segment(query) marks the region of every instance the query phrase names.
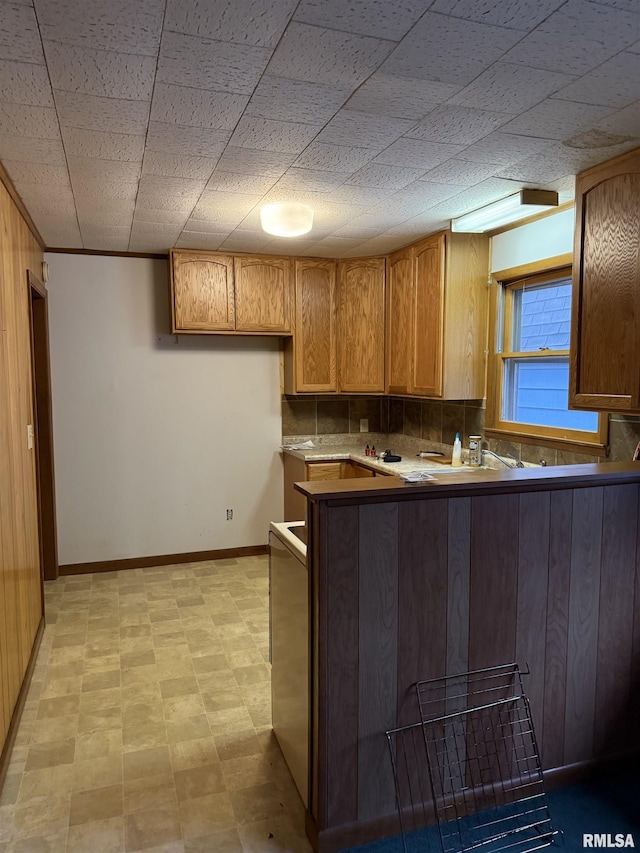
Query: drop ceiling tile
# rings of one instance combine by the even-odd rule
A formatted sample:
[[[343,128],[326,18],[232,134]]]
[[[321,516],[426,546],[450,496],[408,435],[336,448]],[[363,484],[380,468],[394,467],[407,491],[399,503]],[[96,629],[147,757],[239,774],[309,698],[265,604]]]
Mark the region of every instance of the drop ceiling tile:
[[[406,137],[430,141],[450,143],[464,145],[472,144],[507,122],[510,118],[506,114],[447,104],[443,104],[432,111],[421,122],[406,133]]]
[[[269,176],[255,175],[240,173],[226,172],[216,169],[209,179],[206,188],[209,190],[254,195],[259,195],[265,193],[272,188],[278,179],[276,176]]]
[[[162,254],[167,254],[169,250],[174,247],[173,243],[166,240],[161,237],[153,237],[147,235],[137,238],[132,237],[129,243],[128,251],[131,252]]]
[[[47,40],[44,44],[48,68],[53,88],[70,92],[75,92],[107,98],[146,101],[151,98],[156,65],[155,57],[100,50],[94,48],[74,46]]]
[[[191,219],[203,219],[213,222],[227,219],[232,220],[239,216],[238,221],[251,211],[260,200],[260,196],[251,196],[243,194],[205,190],[202,195],[192,213]]]
[[[193,179],[208,180],[216,166],[217,158],[209,157],[201,157],[186,154],[182,155],[151,151],[147,150],[144,156],[142,174],[149,175],[179,177]]]
[[[362,243],[355,249],[364,256],[377,255],[385,255],[400,248],[404,245],[402,238],[395,236],[381,235],[381,236]]]
[[[34,11],[32,7],[18,3],[8,2],[0,2],[0,52],[3,60],[15,60],[29,63],[44,64],[44,58],[38,25]]]
[[[51,165],[16,161],[3,158],[3,164],[13,183],[45,185],[50,186],[69,186],[69,174],[66,165]]]
[[[61,194],[45,197],[41,197],[29,191],[24,191],[17,187],[16,188],[34,220],[39,216],[50,216],[71,217],[75,215],[75,208],[73,198],[70,194]],[[33,189],[32,185],[28,185],[29,190]]]
[[[425,173],[421,180],[452,184],[464,187],[471,186],[492,176],[503,167],[499,164],[468,161],[462,158],[466,152],[462,152],[460,158],[454,158],[443,163]]]
[[[294,21],[346,32],[399,41],[427,9],[431,4],[431,0],[398,0],[391,4],[385,0],[353,0],[349,3],[345,3],[341,0],[302,0],[295,12]]]
[[[346,105],[349,110],[409,119],[416,121],[421,119],[437,105],[445,101],[461,89],[461,86],[437,81],[408,78],[377,71],[358,88],[348,101]]]
[[[382,67],[385,73],[462,85],[467,85],[484,70],[500,57],[522,37],[522,33],[513,30],[427,12],[395,49]]]
[[[147,102],[100,97],[72,92],[56,91],[55,96],[61,126],[111,133],[144,136],[147,130],[149,119],[149,106]]]
[[[355,217],[354,217],[350,224],[356,227],[362,227],[366,229],[370,229],[374,226],[378,228],[378,233],[399,224],[409,217],[397,212],[381,212],[371,213],[367,212]]]
[[[184,226],[186,219],[185,215],[177,211],[166,210],[161,209],[143,208],[137,205],[134,212],[134,221],[162,223],[178,226]]]
[[[506,165],[519,162],[525,158],[537,155],[542,153],[553,144],[548,140],[538,138],[512,135],[497,131],[487,136],[465,149],[461,157],[468,161],[483,163],[494,163]]]
[[[565,0],[536,0],[535,4],[527,0],[436,0],[430,10],[452,16],[498,26],[527,31],[534,28],[565,2]]]
[[[297,154],[243,148],[230,145],[224,150],[217,167],[223,171],[237,173],[244,172],[248,174],[280,177],[296,159]]]
[[[203,191],[206,185],[206,179],[191,179],[180,177],[161,176],[149,175],[142,175],[139,184],[139,190],[142,195],[164,194],[172,198],[186,198],[193,199],[195,203]]]
[[[215,3],[205,0],[192,0],[188,4],[177,0],[169,0],[165,16],[165,28],[172,31],[229,42],[256,45],[273,48],[280,38],[297,4],[297,0],[219,0]]]
[[[640,99],[623,109],[616,112],[602,120],[596,123],[595,127],[610,133],[626,135],[631,138],[636,137],[640,137]]]
[[[42,216],[32,217],[47,247],[56,248],[78,249],[83,247],[82,239],[75,216],[64,217],[56,216]]]
[[[155,56],[158,50],[164,10],[164,0],[137,0],[133,4],[127,0],[110,0],[109,4],[101,0],[36,0],[39,26],[44,40],[51,40],[101,50],[119,51],[125,53]]]
[[[271,53],[269,49],[255,46],[234,44],[164,31],[158,64],[157,82],[231,93],[250,95],[255,87],[269,60]]]
[[[505,61],[553,71],[562,71],[579,75],[589,71],[638,40],[640,21],[638,14],[603,6],[586,0],[569,0],[504,56]]]
[[[278,180],[277,189],[299,191],[297,190],[325,193],[330,192],[343,184],[350,173],[340,173],[292,167]]]
[[[449,225],[448,219],[439,219],[432,214],[429,210],[417,216],[409,219],[392,228],[388,229],[387,234],[405,241],[405,243],[411,243],[423,236],[445,228]]]
[[[165,242],[170,246],[177,240],[182,230],[181,226],[176,226],[163,224],[143,222],[137,220],[132,223],[131,230],[131,239],[138,238],[142,238],[147,236],[156,238]]]
[[[396,141],[377,157],[375,162],[395,166],[399,166],[427,170],[453,157],[461,151],[465,146],[403,138]]]
[[[135,162],[142,160],[145,139],[144,135],[131,135],[88,130],[77,128],[63,127],[63,136],[66,152],[70,155],[82,156],[108,160],[118,160]]]
[[[17,136],[21,135],[39,139],[60,139],[60,132],[55,109],[18,104],[0,102],[0,135]]]
[[[350,89],[296,80],[290,80],[264,74],[252,95],[247,108],[247,115],[280,120],[316,124],[322,124],[330,120],[345,102],[350,93]]]
[[[368,187],[350,185],[345,183],[337,188],[327,195],[327,201],[339,204],[344,204],[366,208],[377,205],[386,198],[393,194],[393,190],[388,188]]]
[[[353,146],[360,148],[369,148],[381,151],[413,127],[415,123],[412,119],[402,119],[342,109],[324,128],[318,136],[317,142],[327,144]]]
[[[55,107],[46,66],[31,63],[11,61],[2,59],[0,63],[0,80],[2,80],[2,87],[0,97],[2,101],[43,107]]]
[[[230,235],[228,234],[237,226],[232,226],[229,228],[223,228],[220,224],[220,217],[209,220],[207,219],[196,219],[190,218],[186,220],[184,227],[184,231],[193,234],[205,234],[218,235],[223,239]]]
[[[553,97],[560,99],[589,104],[597,104],[621,109],[637,99],[640,92],[640,53],[621,52],[595,69],[557,92]]]
[[[430,208],[429,213],[437,218],[451,218],[456,217],[496,200],[509,196],[517,192],[526,185],[523,181],[513,181],[492,177]]]
[[[233,130],[241,116],[248,102],[248,96],[158,83],[155,88],[151,110],[151,117],[154,121],[177,125],[228,130]]]
[[[612,108],[551,99],[547,99],[503,126],[502,132],[512,134],[539,137],[549,139],[565,139],[569,138],[579,131],[589,128],[596,121],[611,113]]]
[[[630,52],[636,53],[640,53],[640,41],[638,41],[634,43],[634,44],[625,49]],[[636,0],[631,0],[631,2],[636,2]]]
[[[74,178],[80,178],[84,180],[136,182],[141,174],[141,162],[134,162],[114,161],[95,158],[69,155],[67,159],[70,175]]]
[[[256,232],[255,238],[247,234],[240,236],[236,236],[232,233],[228,238],[224,240],[220,246],[220,251],[239,252],[249,252],[256,253],[264,251],[267,246],[273,243],[273,238],[263,232],[259,233]],[[288,245],[289,241],[283,241],[277,252],[284,254],[288,253]]]
[[[385,201],[384,204],[393,207],[394,203],[402,204],[403,197],[411,202],[415,201],[420,203],[423,209],[428,209],[438,203],[454,196],[465,190],[466,186],[447,183],[439,183],[424,178],[409,185],[399,192]]]
[[[517,114],[533,106],[545,98],[553,94],[574,80],[575,76],[536,68],[531,68],[504,62],[496,62],[469,85],[451,98],[449,103],[513,114]]]
[[[351,173],[360,168],[376,156],[376,149],[350,147],[346,145],[330,145],[319,142],[313,141],[295,161],[295,165],[304,168],[315,169],[333,172]]]
[[[197,201],[194,197],[184,196],[171,196],[166,193],[139,190],[136,200],[136,210],[163,210],[172,212],[175,216],[173,222],[180,214],[185,219],[190,215]]]
[[[0,135],[0,160],[12,160],[37,164],[66,165],[65,152],[61,140],[56,140],[29,138],[20,136]]]
[[[223,241],[228,236],[227,232],[221,233],[211,233],[211,234],[199,232],[183,231],[174,245],[179,248],[198,250],[203,250],[214,251],[218,249]]]
[[[288,27],[274,52],[268,67],[269,75],[339,87],[355,88],[374,72],[393,47],[394,42],[292,22]]]
[[[107,199],[111,199],[135,201],[138,190],[138,185],[137,181],[132,183],[100,180],[95,180],[80,178],[72,179],[73,193],[76,198],[83,198],[90,199],[96,197]]]
[[[244,116],[239,122],[231,138],[231,144],[235,146],[286,153],[299,154],[311,142],[321,129],[322,126],[297,123],[275,121],[248,116]]]
[[[134,205],[134,200],[122,199],[88,198],[81,197],[76,199],[76,207],[81,227],[84,223],[88,224],[92,223],[100,225],[104,218],[106,224],[120,226],[132,220]],[[119,221],[106,223],[106,218],[119,217]]]
[[[527,159],[515,165],[504,167],[496,173],[497,177],[525,182],[534,187],[556,189],[555,182],[569,174],[575,175],[581,169],[576,165],[569,165],[568,162],[577,158],[546,155]]]
[[[630,11],[636,11],[638,7],[637,4],[637,0],[594,0],[597,4]]]
[[[333,236],[347,238],[351,240],[355,243],[371,239],[379,235],[378,229],[363,229],[363,228],[350,225],[346,225],[333,231]]]
[[[360,169],[347,180],[345,184],[363,187],[394,189],[399,189],[424,175],[425,169],[417,169],[385,165],[379,162],[371,162]]]
[[[231,135],[230,131],[215,130],[203,128],[183,127],[177,125],[150,121],[146,144],[146,150],[170,154],[186,154],[214,158],[219,158],[226,146]]]
[[[81,232],[84,248],[94,250],[126,252],[128,248],[130,235],[130,228],[126,227],[107,227],[103,228],[87,226],[81,229]]]
[[[15,186],[21,197],[30,203],[59,202],[64,205],[68,210],[72,210],[74,203],[74,199],[70,183],[67,180],[67,184],[54,184],[50,185],[46,183],[37,184],[16,182]]]
[[[313,244],[309,250],[311,255],[319,257],[336,258],[343,257],[344,252],[353,250],[364,241],[330,236]]]

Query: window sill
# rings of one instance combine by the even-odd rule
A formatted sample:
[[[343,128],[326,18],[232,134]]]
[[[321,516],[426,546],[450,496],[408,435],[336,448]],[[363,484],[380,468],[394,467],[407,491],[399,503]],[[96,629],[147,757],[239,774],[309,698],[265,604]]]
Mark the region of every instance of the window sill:
[[[484,434],[485,438],[514,441],[529,444],[533,444],[559,450],[564,450],[604,457],[608,456],[608,445],[602,443],[552,437],[492,427],[485,427]]]

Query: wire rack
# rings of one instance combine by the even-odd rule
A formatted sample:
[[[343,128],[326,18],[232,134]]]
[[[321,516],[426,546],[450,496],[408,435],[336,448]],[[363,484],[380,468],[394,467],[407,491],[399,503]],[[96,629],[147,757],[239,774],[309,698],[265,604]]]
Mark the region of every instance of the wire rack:
[[[523,689],[521,673],[515,663],[417,683],[416,688],[421,722],[387,732],[392,762],[405,853],[427,853],[434,848],[433,833],[415,830],[435,820],[438,825],[442,853],[462,853],[480,848],[486,853],[528,853],[549,846],[557,834],[551,824],[529,704]]]

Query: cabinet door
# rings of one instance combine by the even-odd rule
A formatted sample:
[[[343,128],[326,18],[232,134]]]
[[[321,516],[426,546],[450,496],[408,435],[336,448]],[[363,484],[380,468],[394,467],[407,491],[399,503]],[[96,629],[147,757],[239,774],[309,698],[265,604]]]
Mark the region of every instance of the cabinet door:
[[[214,255],[210,253],[171,252],[171,279],[172,291],[173,331],[209,331],[234,330],[234,313],[233,257],[224,255]]]
[[[291,293],[290,262],[288,258],[253,256],[253,257],[235,257],[236,330],[239,331],[283,334],[291,332]]]
[[[384,367],[385,288],[385,258],[339,261],[338,332],[338,385],[342,392],[356,392],[383,393],[385,384]]]
[[[640,410],[640,148],[630,153],[579,175],[576,181],[576,228],[574,248],[570,398],[572,407],[595,410],[636,412]]]
[[[411,248],[392,254],[389,258],[387,268],[387,301],[386,322],[387,372],[387,392],[391,394],[408,394],[411,382],[412,326],[412,315],[414,290],[413,252]]]
[[[423,241],[414,247],[415,259],[415,290],[413,314],[413,344],[410,392],[417,395],[438,397],[442,395],[442,361],[444,308],[445,234],[438,234]]]
[[[296,392],[326,393],[337,391],[336,370],[336,262],[302,258],[295,261],[295,306],[294,371]]]
[[[334,462],[315,462],[306,464],[306,479],[309,481],[336,480],[341,478],[342,474],[342,461],[336,461]]]

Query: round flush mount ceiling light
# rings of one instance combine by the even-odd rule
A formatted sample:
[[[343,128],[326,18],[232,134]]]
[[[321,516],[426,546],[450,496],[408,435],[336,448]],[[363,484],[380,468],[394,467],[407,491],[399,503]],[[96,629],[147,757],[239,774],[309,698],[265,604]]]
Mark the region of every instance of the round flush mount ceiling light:
[[[302,235],[310,231],[313,224],[313,210],[309,206],[298,203],[279,203],[265,206],[260,211],[261,226],[266,233],[281,237],[293,237]]]

